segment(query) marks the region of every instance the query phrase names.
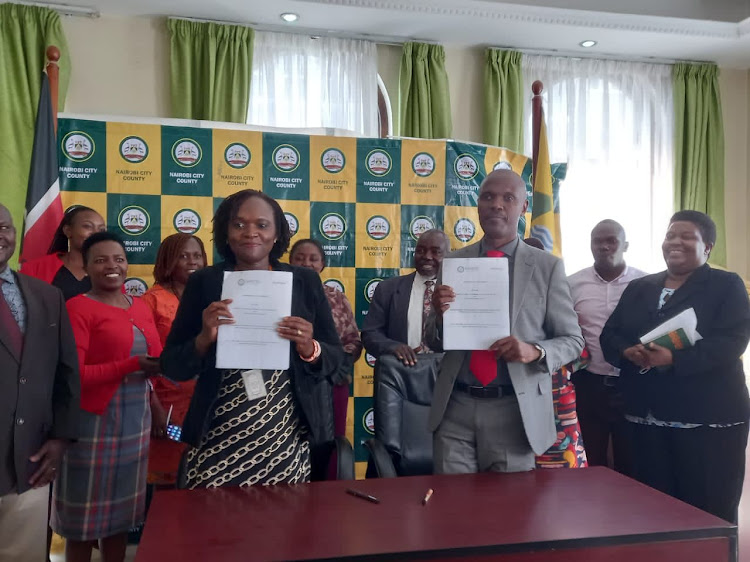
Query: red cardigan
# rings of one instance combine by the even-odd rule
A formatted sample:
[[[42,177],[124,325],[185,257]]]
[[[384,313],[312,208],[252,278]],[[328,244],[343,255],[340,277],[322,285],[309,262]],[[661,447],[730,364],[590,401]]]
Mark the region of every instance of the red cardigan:
[[[20,272],[51,284],[60,268],[64,265],[61,258],[63,254],[53,253],[45,256],[24,262],[21,266]]]
[[[103,414],[125,375],[139,371],[140,367],[137,356],[130,357],[133,342],[133,324],[144,334],[147,344],[148,355],[157,356],[161,354],[162,348],[151,311],[139,298],[134,297],[131,307],[125,310],[99,302],[84,295],[79,295],[69,300],[66,304],[74,334],[79,358],[81,385],[81,408],[97,415]]]

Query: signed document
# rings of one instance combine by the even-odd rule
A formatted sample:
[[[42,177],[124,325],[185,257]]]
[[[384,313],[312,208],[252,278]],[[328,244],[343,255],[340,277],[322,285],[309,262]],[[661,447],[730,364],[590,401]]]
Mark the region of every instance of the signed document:
[[[508,258],[455,258],[444,260],[442,264],[442,283],[452,288],[455,294],[455,300],[443,316],[443,349],[448,350],[486,350],[497,340],[510,335],[510,303]]]
[[[219,326],[216,355],[216,367],[220,369],[289,369],[290,342],[277,335],[277,326],[283,317],[291,315],[293,276],[291,272],[262,271],[238,271],[236,272],[225,272],[221,299],[234,299],[229,308],[235,320],[235,324]]]

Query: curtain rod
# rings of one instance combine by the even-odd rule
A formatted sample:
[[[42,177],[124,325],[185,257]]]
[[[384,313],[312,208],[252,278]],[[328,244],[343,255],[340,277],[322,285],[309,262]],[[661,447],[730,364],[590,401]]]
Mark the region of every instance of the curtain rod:
[[[415,42],[439,45],[439,42],[434,41],[419,39],[380,35],[351,33],[300,27],[268,24],[259,24],[252,22],[237,22],[209,19],[175,16],[169,16],[169,19],[183,20],[201,23],[213,23],[251,27],[258,31],[262,31],[293,34],[300,35],[307,35],[314,38],[325,37],[367,41],[380,44],[395,46],[401,46],[405,43],[410,42]]]
[[[81,17],[86,17],[94,19],[99,18],[101,14],[98,10],[88,7],[63,4],[46,3],[21,0],[15,0],[15,3],[28,6],[47,8],[55,11],[63,15]]]
[[[502,46],[486,45],[487,48],[518,51],[523,54],[539,56],[561,57],[565,58],[582,59],[589,59],[609,61],[634,62],[657,64],[666,64],[671,65],[679,63],[685,63],[702,64],[711,63],[715,64],[715,61],[700,61],[684,59],[670,59],[658,57],[644,56],[632,56],[618,55],[606,53],[585,53],[574,51],[517,48],[510,46]]]

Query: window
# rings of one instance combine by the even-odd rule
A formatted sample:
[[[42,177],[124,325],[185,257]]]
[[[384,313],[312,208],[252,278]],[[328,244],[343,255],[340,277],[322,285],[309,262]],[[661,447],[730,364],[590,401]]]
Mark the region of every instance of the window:
[[[360,136],[378,136],[378,86],[376,45],[367,41],[266,32],[256,32],[254,44],[253,64],[247,124],[289,128],[317,128],[322,127],[344,129]]]
[[[673,206],[673,118],[671,65],[534,56],[524,56],[523,65],[525,87],[529,95],[526,111],[528,126],[526,137],[526,152],[531,155],[531,85],[535,79],[544,82],[543,95],[551,162],[568,162],[568,177],[561,183],[560,208],[563,255],[568,275],[593,263],[590,251],[590,232],[597,222],[608,217],[623,224],[630,245],[625,260],[633,266],[652,272],[665,269],[660,247]]]

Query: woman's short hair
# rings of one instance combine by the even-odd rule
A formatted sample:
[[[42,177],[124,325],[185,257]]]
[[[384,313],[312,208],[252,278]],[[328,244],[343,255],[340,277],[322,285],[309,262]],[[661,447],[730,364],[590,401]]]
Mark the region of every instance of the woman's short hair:
[[[88,263],[88,259],[91,248],[97,244],[102,242],[106,242],[110,241],[118,243],[122,247],[123,252],[127,253],[124,243],[118,235],[108,231],[102,231],[93,234],[84,241],[82,247],[82,254],[84,267]]]
[[[693,223],[699,230],[704,243],[713,245],[716,243],[717,231],[715,222],[705,213],[693,210],[682,210],[673,214],[670,220],[670,224],[679,221],[684,221]]]
[[[185,233],[175,233],[165,238],[161,243],[158,250],[153,271],[154,281],[161,285],[168,285],[172,282],[172,278],[175,269],[180,259],[182,251],[187,243],[192,239],[196,240],[200,248],[204,262],[204,266],[207,265],[207,257],[204,245],[202,241],[199,237]]]
[[[83,212],[91,211],[98,214],[98,212],[90,207],[80,205],[76,205],[68,208],[65,212],[62,219],[55,232],[51,243],[46,254],[65,253],[68,251],[68,239],[64,232],[64,228],[73,224],[77,215]]]
[[[235,218],[240,207],[246,200],[252,197],[258,197],[270,205],[273,211],[277,239],[269,255],[269,259],[273,262],[277,262],[288,249],[291,237],[290,230],[282,209],[276,200],[264,193],[251,189],[246,189],[235,193],[224,199],[216,210],[213,219],[213,237],[217,252],[226,261],[232,264],[236,264],[236,259],[228,243],[228,231],[231,221]]]
[[[320,254],[323,267],[327,266],[326,265],[326,256],[322,244],[317,240],[309,238],[305,239],[302,239],[295,242],[290,251],[290,263],[292,260],[296,250],[303,244],[310,244],[316,247]]]

